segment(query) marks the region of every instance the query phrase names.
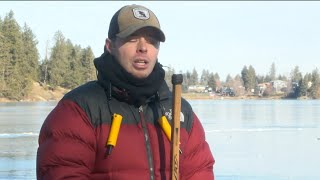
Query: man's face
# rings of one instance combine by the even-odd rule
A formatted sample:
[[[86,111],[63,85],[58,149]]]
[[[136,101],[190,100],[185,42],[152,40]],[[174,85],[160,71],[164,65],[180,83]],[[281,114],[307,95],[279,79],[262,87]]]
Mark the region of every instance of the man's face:
[[[110,40],[108,45],[108,39],[106,42],[106,46],[108,50],[111,54],[115,56],[119,63],[126,71],[132,75],[137,78],[144,78],[148,77],[151,73],[156,63],[159,50],[159,46],[160,42],[155,39],[156,35],[152,29],[148,28],[142,28],[134,33],[128,37],[124,39],[116,38],[112,43]]]

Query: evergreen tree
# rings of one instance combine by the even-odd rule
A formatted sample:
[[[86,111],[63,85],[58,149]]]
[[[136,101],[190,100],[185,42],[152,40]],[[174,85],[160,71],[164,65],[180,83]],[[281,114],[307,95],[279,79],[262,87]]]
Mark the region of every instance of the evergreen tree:
[[[191,75],[190,78],[190,85],[197,85],[198,83],[198,74],[195,68],[194,67]]]
[[[2,28],[3,26],[3,22],[0,16],[0,97],[1,97],[5,96],[3,95],[5,88],[6,84],[5,79],[5,74],[4,76],[5,71],[6,63],[7,52],[9,52],[4,48],[6,48],[5,45],[4,40],[5,42],[5,37],[4,37]]]
[[[226,85],[230,87],[231,83],[232,85],[233,79],[229,73],[226,78]]]
[[[258,75],[256,76],[257,82],[258,84],[266,82],[266,77],[265,77],[262,75]]]
[[[96,78],[96,70],[94,66],[93,59],[94,61],[94,55],[90,46],[82,50],[81,62],[84,72],[83,70],[83,74],[84,82],[89,82],[87,81],[95,80]]]
[[[307,77],[308,78],[306,74],[304,77],[304,78],[299,81],[298,96],[299,97],[303,96],[307,96],[308,94],[308,81]]]
[[[284,75],[279,75],[277,79],[279,80],[286,81],[289,79]]]
[[[320,85],[319,70],[316,68],[317,69],[313,70],[312,75],[312,84],[310,88],[311,91],[310,92],[311,97],[315,99],[319,98],[320,96]]]
[[[266,82],[270,82],[273,81],[270,75],[269,76],[268,74],[264,77],[263,82],[260,83]]]
[[[306,96],[310,97],[311,90],[312,80],[312,74],[310,73],[306,73],[304,79],[306,80],[304,80],[307,84],[307,92]]]
[[[225,85],[223,86],[226,86],[228,88],[233,88],[234,80],[230,74],[228,74],[226,78]]]
[[[291,78],[291,81],[288,87],[289,93],[290,91],[289,95],[290,97],[294,97],[294,98],[298,97],[300,93],[298,92],[300,91],[298,86],[302,79],[302,75],[300,71],[298,66],[295,66],[293,70],[292,70],[290,74]]]
[[[19,25],[14,18],[14,14],[11,10],[5,17],[2,23],[1,27],[1,31],[3,42],[2,40],[3,46],[1,47],[3,54],[1,55],[2,61],[2,71],[1,73],[3,86],[2,84],[3,89],[1,94],[6,97],[18,100],[27,95],[28,91],[28,86],[29,82],[23,73],[23,68],[24,70],[23,63],[23,55],[22,46],[23,46],[21,29]]]
[[[247,66],[244,66],[241,72],[241,77],[244,84],[245,90],[248,91],[250,90],[249,83],[250,79],[249,81],[249,74]]]
[[[273,62],[270,68],[269,75],[270,76],[270,80],[272,81],[276,80],[276,70],[275,63]]]
[[[216,84],[217,89],[218,88],[221,87],[221,82],[220,77],[218,73],[216,73],[215,72],[214,77]]]
[[[256,74],[254,68],[250,65],[248,69],[249,81],[249,88],[251,89],[255,89],[256,85],[257,87]]]
[[[252,89],[256,89],[255,88],[257,84],[256,75],[254,68],[250,65],[248,69],[245,65],[243,69],[242,68],[241,77],[243,81],[245,89],[247,92],[251,92]]]
[[[216,91],[217,90],[217,86],[215,77],[213,73],[210,73],[209,76],[208,82],[208,86],[212,88],[213,91]]]
[[[243,82],[241,77],[238,73],[238,75],[236,75],[233,81],[233,83],[232,87],[236,96],[243,95],[244,93],[243,86]]]
[[[96,79],[96,73],[95,68],[93,62],[94,56],[92,51],[90,47],[82,49],[80,45],[73,45],[70,39],[65,40],[65,38],[59,30],[55,35],[55,44],[50,52],[52,52],[48,63],[48,78],[49,82],[53,87],[60,86],[66,88],[70,88],[68,89],[74,88],[88,81]],[[47,64],[43,63],[42,67]]]
[[[64,77],[60,86],[71,89],[72,88],[74,88],[84,82],[84,78],[83,74],[84,68],[81,63],[80,53],[81,49],[82,48],[78,45],[75,45],[75,47],[69,39],[66,41],[67,61],[68,65],[67,70],[65,73],[66,76]]]
[[[310,73],[306,73],[306,75],[305,75],[308,82],[311,81],[312,81],[312,74]]]
[[[200,84],[203,85],[207,85],[208,84],[209,76],[210,74],[208,70],[203,70],[200,78]]]
[[[291,71],[291,82],[293,82],[297,83],[302,79],[302,75],[300,71],[298,66],[294,66],[296,67]]]
[[[48,53],[49,49],[48,45],[49,43],[47,40],[46,45],[46,47],[45,56],[40,65],[40,81],[45,85],[47,84],[48,76],[48,68],[49,64]]]
[[[67,44],[65,38],[60,30],[55,33],[54,39],[55,43],[51,50],[51,55],[49,60],[48,69],[48,81],[50,85],[54,88],[58,86],[62,86],[65,81],[64,79],[68,73],[69,69],[69,65],[68,58],[69,57]]]
[[[187,77],[183,79],[187,80],[185,81],[187,86],[193,85],[191,81],[191,73],[189,71],[188,69],[185,76]]]
[[[23,64],[22,62],[23,67],[22,74],[23,74],[31,79],[35,81],[38,81],[39,79],[39,55],[38,50],[36,46],[38,43],[31,29],[25,23],[23,30],[22,38],[23,44]]]

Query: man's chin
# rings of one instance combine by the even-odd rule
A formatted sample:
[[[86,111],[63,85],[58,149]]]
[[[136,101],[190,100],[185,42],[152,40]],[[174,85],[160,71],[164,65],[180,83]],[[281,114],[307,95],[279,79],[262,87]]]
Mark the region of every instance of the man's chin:
[[[140,72],[138,73],[134,73],[132,74],[135,78],[140,79],[144,79],[148,77],[150,73],[143,72],[145,73]]]

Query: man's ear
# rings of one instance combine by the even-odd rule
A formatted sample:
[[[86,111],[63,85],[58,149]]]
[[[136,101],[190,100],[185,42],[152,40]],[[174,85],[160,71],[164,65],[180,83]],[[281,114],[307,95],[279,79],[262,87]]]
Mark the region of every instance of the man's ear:
[[[112,51],[112,45],[113,47],[112,42],[108,37],[105,41],[105,51],[108,51],[111,55],[112,53],[111,54]]]

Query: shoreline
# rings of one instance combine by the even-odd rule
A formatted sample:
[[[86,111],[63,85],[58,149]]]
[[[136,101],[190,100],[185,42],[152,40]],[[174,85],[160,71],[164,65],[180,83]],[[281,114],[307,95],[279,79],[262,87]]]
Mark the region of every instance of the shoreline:
[[[285,98],[281,96],[271,96],[267,97],[251,96],[239,96],[235,97],[223,96],[212,96],[205,94],[198,94],[182,93],[182,97],[187,100],[310,100],[310,98],[304,97],[296,99]],[[61,94],[61,96],[50,96],[50,98],[46,98],[38,95],[35,97],[28,98],[21,100],[11,100],[7,98],[0,98],[0,103],[17,102],[42,102],[59,101],[64,95],[65,94]]]
[[[48,87],[37,82],[34,82],[33,85],[32,90],[28,97],[24,99],[20,100],[14,100],[7,98],[0,97],[0,103],[11,102],[40,102],[59,101],[66,93],[70,91],[70,89],[66,89],[59,87],[53,90]],[[310,100],[311,98],[306,97],[302,97],[295,99],[285,98],[283,94],[278,94],[266,97],[263,97],[255,95],[247,95],[231,97],[229,96],[220,96],[215,94],[203,93],[182,93],[181,95],[184,99],[189,100]]]

